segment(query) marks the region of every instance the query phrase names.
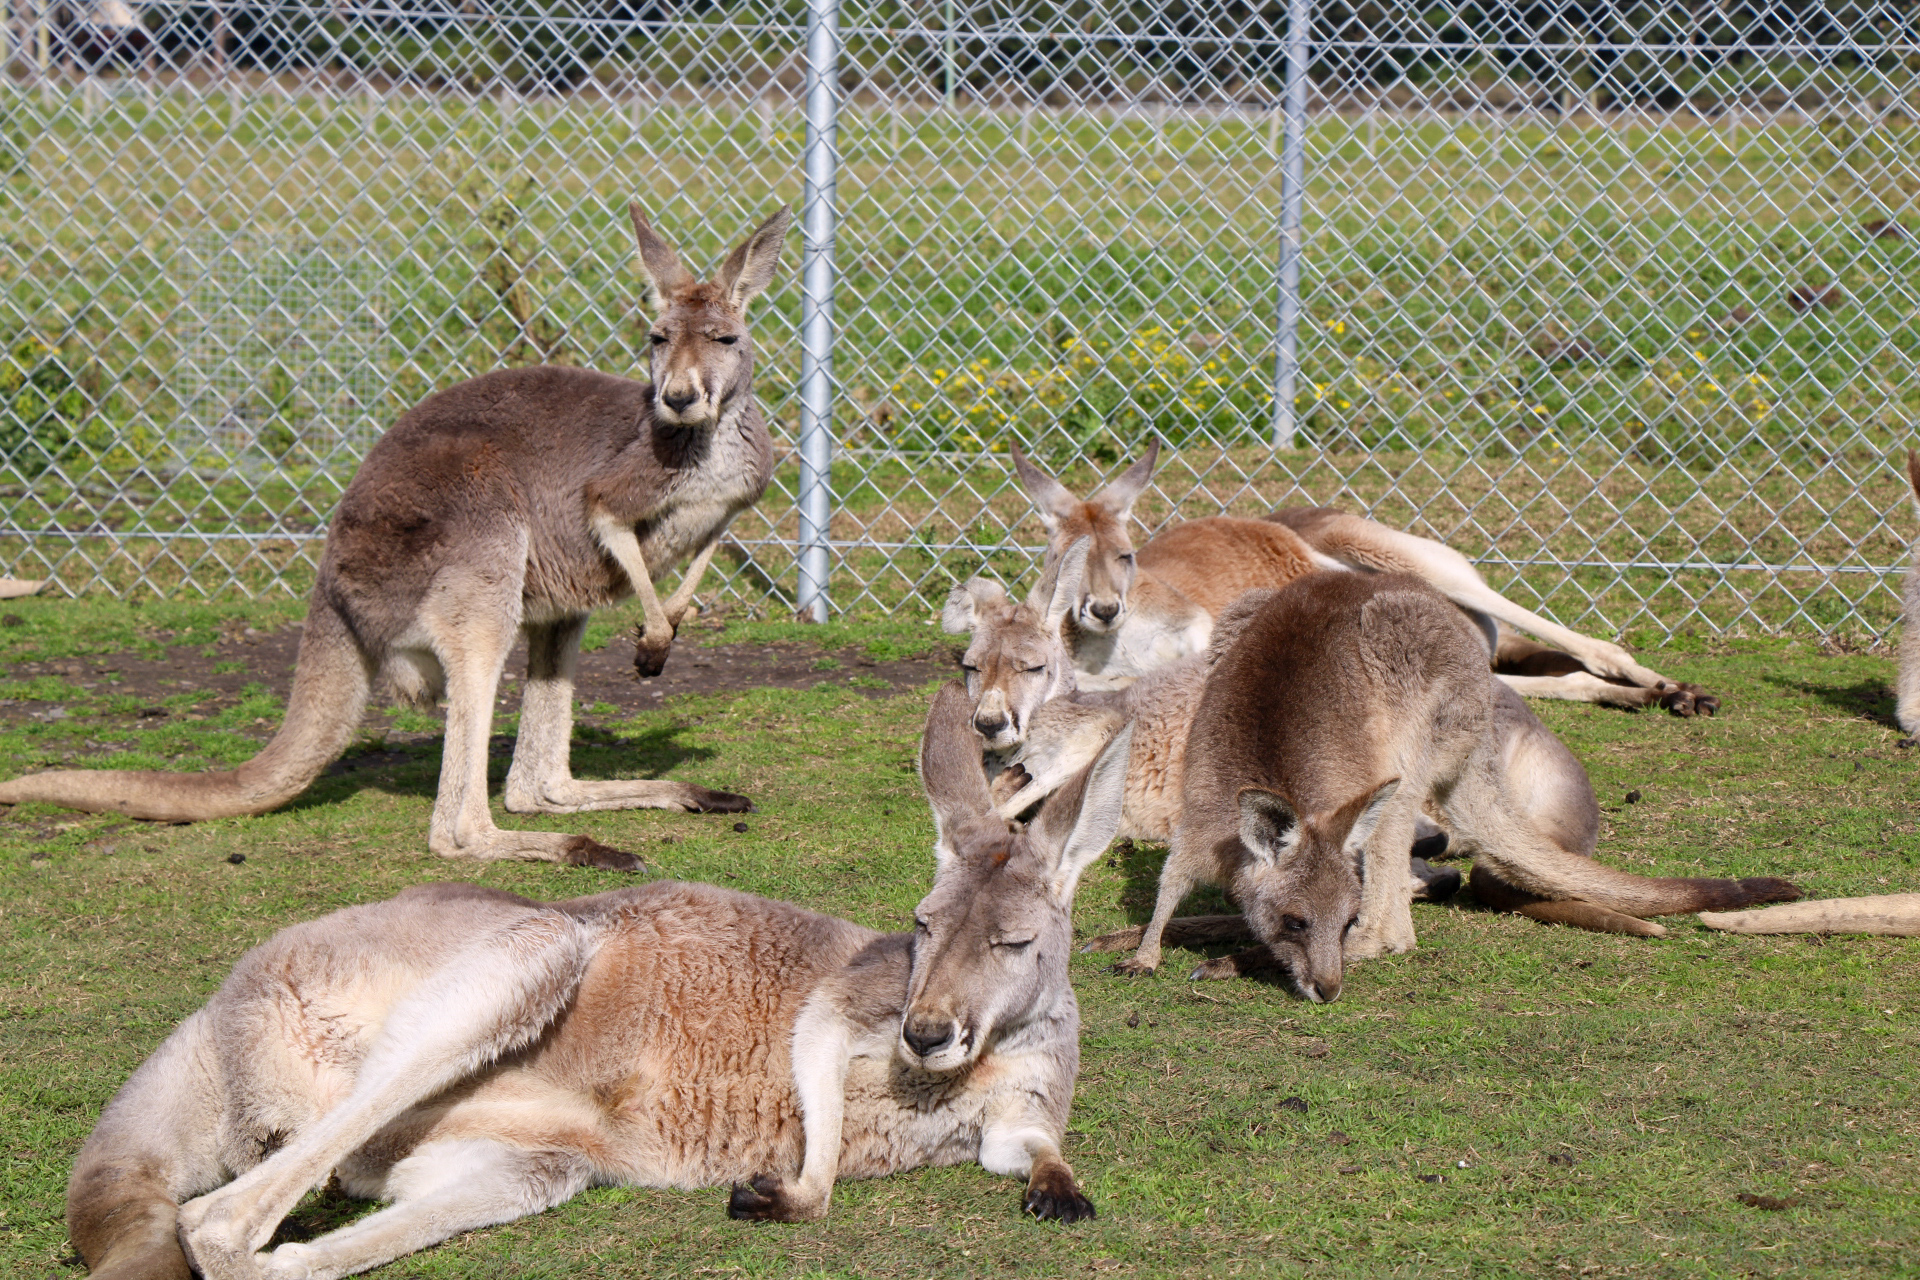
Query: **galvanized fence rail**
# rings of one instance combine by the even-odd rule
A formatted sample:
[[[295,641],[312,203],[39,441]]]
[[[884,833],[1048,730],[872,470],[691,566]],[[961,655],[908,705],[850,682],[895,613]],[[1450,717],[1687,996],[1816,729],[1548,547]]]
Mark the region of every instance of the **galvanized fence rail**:
[[[0,0],[0,571],[77,592],[298,593],[309,583],[330,510],[370,440],[423,394],[499,365],[559,361],[632,371],[645,300],[619,210],[637,196],[694,260],[710,263],[777,200],[796,205],[803,230],[779,284],[755,314],[761,396],[784,452],[773,492],[734,527],[718,591],[768,613],[927,609],[958,577],[1029,572],[1041,532],[1006,465],[1010,441],[1089,488],[1158,438],[1168,448],[1142,524],[1298,503],[1341,504],[1452,543],[1525,604],[1590,631],[1889,631],[1914,520],[1897,464],[1920,398],[1920,31],[1905,8],[1780,2],[1764,6],[1267,3],[1251,5],[747,0],[626,6],[562,0],[372,4]]]

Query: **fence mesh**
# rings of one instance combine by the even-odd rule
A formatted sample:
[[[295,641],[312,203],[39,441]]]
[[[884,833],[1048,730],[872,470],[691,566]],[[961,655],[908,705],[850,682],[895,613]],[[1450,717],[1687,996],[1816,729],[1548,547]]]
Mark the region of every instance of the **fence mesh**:
[[[1886,632],[1912,523],[1893,455],[1908,442],[1920,348],[1920,38],[1910,8],[1890,5],[977,3],[850,0],[839,9],[831,596],[836,609],[922,607],[980,568],[1018,579],[1033,563],[1041,533],[1006,464],[1016,440],[1077,487],[1093,487],[1157,437],[1168,447],[1143,522],[1305,503],[1343,505],[1451,543],[1522,604],[1593,632],[1714,629]],[[633,372],[643,301],[621,208],[638,197],[690,259],[709,265],[773,203],[800,199],[807,8],[798,2],[151,4],[0,2],[0,571],[82,591],[197,593],[305,590],[333,504],[371,438],[425,393],[498,366],[555,361]],[[772,491],[734,525],[719,590],[770,613],[795,607],[798,247],[755,317],[760,395],[784,454]],[[1291,140],[1305,153],[1294,413],[1274,437],[1284,156]],[[1306,101],[1296,114],[1285,97],[1289,50],[1306,47]]]

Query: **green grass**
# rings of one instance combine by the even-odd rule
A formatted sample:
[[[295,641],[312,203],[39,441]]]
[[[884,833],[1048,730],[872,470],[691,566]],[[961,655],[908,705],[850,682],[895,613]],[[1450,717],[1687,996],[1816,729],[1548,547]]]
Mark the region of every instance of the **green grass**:
[[[1661,942],[1588,935],[1459,907],[1417,906],[1418,952],[1356,967],[1338,1004],[1314,1008],[1260,983],[1188,985],[1189,953],[1173,952],[1161,978],[1125,983],[1077,956],[1084,1062],[1067,1151],[1101,1215],[1069,1230],[1021,1219],[1016,1185],[968,1166],[841,1186],[827,1222],[803,1227],[747,1227],[724,1218],[724,1191],[595,1190],[551,1213],[451,1241],[379,1273],[396,1276],[1253,1274],[1759,1276],[1914,1274],[1920,1251],[1920,940],[1713,935],[1682,917]],[[324,779],[286,810],[257,818],[166,828],[24,805],[0,817],[0,1272],[78,1278],[61,1223],[63,1178],[100,1107],[139,1061],[220,982],[234,957],[281,926],[428,879],[463,878],[551,899],[615,886],[622,878],[546,865],[452,865],[423,850],[439,755],[428,746],[391,765]],[[1890,660],[1787,641],[1712,641],[1646,654],[1656,668],[1723,694],[1723,716],[1696,722],[1552,703],[1535,707],[1588,764],[1604,808],[1603,857],[1648,874],[1788,874],[1817,896],[1920,891],[1920,786],[1891,721]],[[575,743],[575,769],[587,778],[659,773],[750,793],[763,809],[737,834],[730,819],[641,812],[507,821],[590,834],[644,855],[656,875],[702,879],[790,899],[880,928],[902,928],[930,880],[931,825],[912,766],[924,694],[880,700],[827,688],[680,699]],[[111,694],[51,679],[1,696],[61,697],[72,718],[0,730],[0,775],[72,752],[93,763],[230,763],[254,749],[227,713],[147,732]],[[1076,926],[1089,935],[1142,918],[1161,852],[1145,845],[1098,863],[1081,887]],[[14,661],[70,653],[69,636],[35,619],[0,633]],[[89,603],[62,609],[137,636],[139,610]],[[312,1231],[359,1210],[325,1197],[300,1209],[295,1226]],[[1778,1213],[1740,1204],[1743,1193],[1792,1200]],[[197,637],[210,621],[181,610],[171,624]]]
[[[1508,564],[1547,613],[1587,629],[1887,630],[1895,611],[1879,569],[1903,558],[1906,504],[1887,464],[1920,413],[1915,280],[1920,238],[1871,239],[1860,226],[1911,204],[1915,127],[1896,116],[1867,129],[1844,110],[1783,110],[1763,127],[1678,113],[1550,118],[1394,111],[1316,114],[1311,130],[1298,436],[1270,450],[1273,259],[1280,167],[1269,115],[897,110],[854,100],[841,124],[835,539],[847,544],[836,597],[888,609],[944,593],[965,540],[1017,562],[1037,540],[1024,499],[1002,494],[1006,443],[1027,442],[1050,462],[1112,464],[1154,434],[1176,447],[1162,487],[1184,514],[1360,499]],[[0,527],[62,532],[0,539],[0,567],[68,585],[224,595],[305,590],[325,523],[353,466],[326,396],[269,359],[243,400],[262,441],[233,469],[207,465],[189,392],[201,234],[209,228],[320,242],[339,260],[378,264],[381,337],[351,344],[381,388],[349,414],[352,431],[376,432],[427,392],[500,365],[544,357],[621,371],[636,366],[637,286],[620,202],[636,194],[695,263],[711,264],[756,212],[799,195],[800,119],[782,103],[768,122],[747,98],[629,104],[586,95],[524,105],[417,95],[336,100],[257,80],[233,96],[170,81],[150,98],[124,94],[90,117],[79,99],[0,85],[25,158],[0,184],[0,346],[37,353],[1,379],[0,414],[39,414],[59,466],[28,450],[0,480]],[[734,531],[754,552],[719,565],[731,595],[775,617],[790,610],[796,469]],[[755,312],[761,401],[786,444],[796,417],[798,277],[790,268]],[[507,266],[539,316],[523,325],[492,280]],[[1863,91],[1842,68],[1806,68],[1842,105]],[[1611,567],[1652,560],[1747,566],[1671,573]],[[1796,312],[1791,291],[1831,287],[1840,305]],[[1908,71],[1886,67],[1879,91],[1901,90]],[[1806,563],[1847,568],[1837,575],[1769,567]]]

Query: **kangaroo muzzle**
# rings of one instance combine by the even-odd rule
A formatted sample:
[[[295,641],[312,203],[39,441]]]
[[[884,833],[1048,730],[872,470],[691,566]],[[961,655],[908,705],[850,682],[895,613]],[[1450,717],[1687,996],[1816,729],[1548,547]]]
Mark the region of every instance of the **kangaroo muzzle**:
[[[696,371],[670,374],[661,384],[656,393],[656,416],[662,421],[671,425],[699,427],[711,425],[718,416],[713,397]]]
[[[1125,610],[1125,599],[1120,596],[1104,598],[1089,596],[1083,599],[1079,612],[1079,623],[1086,630],[1097,633],[1104,633],[1116,629],[1122,620]]]
[[[910,1010],[902,1022],[900,1038],[901,1057],[911,1065],[930,1071],[952,1070],[965,1064],[971,1056],[972,1036],[951,1016],[923,1014]]]

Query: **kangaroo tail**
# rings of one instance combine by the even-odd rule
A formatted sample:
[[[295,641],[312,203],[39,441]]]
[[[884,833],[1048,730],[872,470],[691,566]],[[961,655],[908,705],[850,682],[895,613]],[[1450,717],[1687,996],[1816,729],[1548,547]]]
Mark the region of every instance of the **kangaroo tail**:
[[[113,770],[63,770],[30,775],[0,783],[0,804],[43,802],[86,811],[117,813],[140,819],[181,822],[268,812],[297,796],[346,747],[367,703],[371,673],[344,618],[330,605],[316,596],[305,623],[287,715],[280,730],[258,756],[233,770],[194,774]]]
[[[205,1012],[192,1016],[141,1066],[109,1104],[77,1159],[67,1190],[68,1235],[96,1280],[189,1280],[193,1274],[176,1236],[180,1202],[223,1181],[217,1152],[218,1090],[206,1067],[213,1055]]]
[[[1561,924],[1590,931],[1648,937],[1663,937],[1667,932],[1662,926],[1576,899],[1547,900],[1526,893],[1500,879],[1485,862],[1477,861],[1472,869],[1470,885],[1475,897],[1484,905],[1495,910],[1517,913],[1542,922]]]
[[[1540,841],[1524,851],[1480,852],[1476,855],[1475,890],[1479,895],[1479,864],[1484,860],[1500,881],[1533,897],[1550,901],[1577,900],[1627,916],[1644,917],[1713,910],[1720,911],[1770,902],[1798,900],[1803,894],[1793,883],[1773,876],[1738,879],[1645,877],[1622,871]]]

